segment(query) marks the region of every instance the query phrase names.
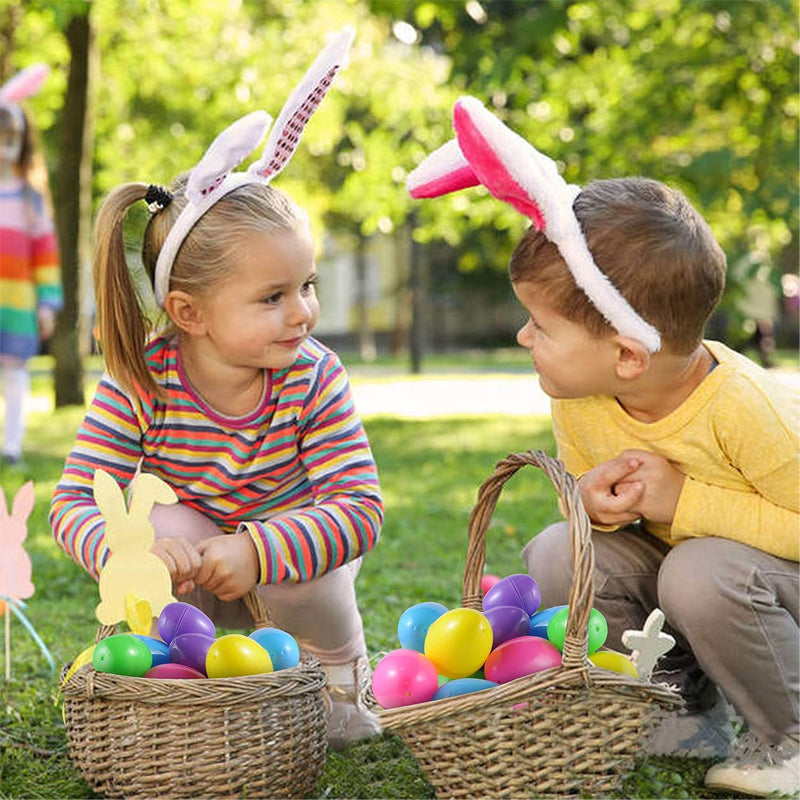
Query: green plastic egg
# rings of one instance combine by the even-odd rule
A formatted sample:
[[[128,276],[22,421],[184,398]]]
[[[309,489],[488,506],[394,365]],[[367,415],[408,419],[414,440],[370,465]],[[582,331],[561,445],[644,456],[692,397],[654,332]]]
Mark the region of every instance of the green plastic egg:
[[[132,634],[124,633],[111,635],[96,644],[92,657],[93,666],[98,672],[137,677],[144,675],[152,666],[152,654],[146,643]]]

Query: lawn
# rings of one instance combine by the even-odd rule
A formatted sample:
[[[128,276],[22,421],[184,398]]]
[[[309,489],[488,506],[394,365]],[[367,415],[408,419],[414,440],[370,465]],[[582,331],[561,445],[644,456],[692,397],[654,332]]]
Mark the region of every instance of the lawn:
[[[359,597],[372,659],[398,646],[395,633],[398,616],[410,605],[429,599],[451,606],[459,605],[469,516],[479,484],[492,472],[495,462],[510,452],[528,449],[555,450],[547,418],[484,417],[404,421],[385,417],[368,417],[365,422],[379,467],[387,511],[381,543],[364,563],[359,580]],[[36,500],[26,545],[32,560],[36,594],[28,602],[28,617],[48,645],[58,666],[70,660],[93,641],[97,627],[93,612],[99,599],[96,585],[53,544],[47,520],[49,500],[83,411],[74,408],[31,415],[24,473],[6,470],[0,477],[8,499],[29,475],[35,480]],[[57,682],[38,648],[16,620],[11,627],[12,680],[0,684],[0,798],[95,798],[71,763],[57,699]],[[317,795],[328,798],[409,798],[434,797],[432,788],[400,740],[389,735],[330,756]],[[558,518],[556,493],[542,472],[525,469],[507,483],[487,536],[487,571],[501,575],[520,571],[519,551],[530,535]],[[708,762],[690,759],[652,758],[639,763],[617,797],[708,797],[701,784]],[[34,392],[49,392],[48,380],[43,376],[34,381]]]

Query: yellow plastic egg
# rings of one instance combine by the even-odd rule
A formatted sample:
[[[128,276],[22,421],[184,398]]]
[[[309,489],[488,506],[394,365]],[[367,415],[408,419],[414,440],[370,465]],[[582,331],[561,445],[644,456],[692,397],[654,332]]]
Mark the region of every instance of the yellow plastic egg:
[[[476,610],[467,608],[455,608],[443,614],[431,624],[426,635],[424,645],[424,653],[436,666],[438,673],[449,678],[462,678],[470,676],[482,667],[491,650],[493,641],[493,632],[489,621],[484,614]]]
[[[273,666],[269,655],[265,649],[252,639],[241,634],[229,634],[217,638],[209,648],[206,655],[206,671],[209,678],[216,678],[233,677],[269,673],[273,671]]]
[[[635,666],[629,658],[620,653],[613,651],[597,651],[589,656],[589,660],[596,666],[608,670],[638,678],[638,672]]]

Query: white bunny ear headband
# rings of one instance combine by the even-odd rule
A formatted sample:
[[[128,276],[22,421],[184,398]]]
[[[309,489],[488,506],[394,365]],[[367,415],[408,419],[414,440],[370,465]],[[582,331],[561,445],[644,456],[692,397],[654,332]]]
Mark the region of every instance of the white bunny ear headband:
[[[657,352],[662,344],[659,332],[639,315],[595,263],[573,209],[573,203],[581,187],[567,184],[559,174],[555,162],[508,128],[474,97],[461,97],[453,107],[456,137],[429,155],[407,178],[407,186],[413,198],[435,197],[482,183],[496,198],[506,202],[533,221],[534,226],[556,245],[577,284],[615,330],[644,344],[650,352]]]
[[[355,32],[348,26],[333,37],[309,68],[284,105],[269,135],[260,158],[245,171],[232,172],[259,144],[273,119],[266,111],[255,111],[237,120],[217,136],[189,176],[185,192],[187,202],[168,234],[157,258],[154,285],[156,300],[162,308],[168,289],[171,270],[176,256],[184,240],[193,226],[219,199],[240,186],[252,183],[269,183],[288,163],[297,147],[304,128],[330,87],[335,76],[344,65]],[[153,211],[163,207],[171,197],[159,187],[152,187],[146,198]]]
[[[16,74],[0,87],[0,106],[7,108],[21,122],[23,118],[21,109],[18,103],[38,92],[50,71],[49,67],[41,62],[25,68]]]

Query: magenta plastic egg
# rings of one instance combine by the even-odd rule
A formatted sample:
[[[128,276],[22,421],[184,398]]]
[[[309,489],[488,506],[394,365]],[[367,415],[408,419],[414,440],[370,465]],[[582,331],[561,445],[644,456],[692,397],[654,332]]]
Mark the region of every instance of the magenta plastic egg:
[[[561,665],[561,653],[550,641],[537,637],[523,636],[505,642],[492,652],[487,659],[484,670],[487,679],[502,684],[515,679]]]
[[[606,640],[608,633],[607,623],[601,612],[593,608],[590,612],[588,623],[588,654],[592,654],[602,646]],[[553,615],[547,626],[547,637],[559,650],[563,650],[569,611],[568,607],[564,607]]]
[[[484,612],[493,632],[492,650],[507,640],[528,634],[530,619],[529,615],[521,608],[517,606],[497,606]]]
[[[200,633],[183,633],[174,637],[169,646],[169,658],[170,662],[189,666],[205,675],[207,653],[215,639]]]
[[[446,699],[487,689],[496,687],[498,684],[492,681],[476,678],[467,677],[448,681],[439,687],[432,698],[434,700]]]
[[[500,579],[500,577],[496,575],[487,573],[482,576],[481,581],[481,591],[484,596]]]
[[[482,605],[484,612],[495,607],[508,605],[523,608],[529,616],[535,614],[541,603],[541,594],[538,586],[533,578],[526,574],[513,574],[500,580],[492,586],[483,598]]]
[[[468,677],[481,668],[492,648],[493,634],[492,629],[486,616],[477,610],[469,608],[456,608],[445,613],[431,624],[425,640],[424,653],[433,663],[439,673],[449,678],[457,678]]]
[[[216,678],[233,677],[269,673],[274,671],[268,653],[262,646],[252,639],[241,634],[229,634],[217,638],[208,650],[206,658],[206,673],[209,678]]]
[[[300,656],[299,645],[293,636],[283,630],[275,628],[261,628],[252,632],[249,637],[262,646],[268,652],[274,672],[299,665]]]
[[[143,677],[157,679],[206,679],[205,674],[187,665],[176,663],[162,663],[151,668]]]
[[[175,637],[181,634],[192,633],[198,633],[215,638],[216,630],[213,621],[200,609],[190,604],[182,602],[174,602],[166,605],[159,616],[157,625],[159,635],[165,643],[170,644]]]
[[[95,646],[92,657],[92,661],[95,671],[119,675],[139,677],[145,674],[152,666],[152,655],[147,645],[133,634],[124,633],[112,635],[100,640]]]
[[[558,605],[542,609],[530,617],[530,622],[528,634],[532,636],[536,636],[542,638],[548,638],[547,633],[547,627],[550,619],[559,611],[568,607],[565,605]]]
[[[405,610],[399,619],[397,629],[397,635],[401,648],[416,650],[424,653],[425,638],[430,627],[433,622],[447,612],[447,607],[437,602],[423,602],[412,606]]]
[[[374,669],[371,681],[372,691],[376,700],[384,709],[388,709],[417,704],[431,700],[437,689],[439,677],[436,668],[431,661],[418,651],[407,649],[398,649],[389,653],[380,660]]]

